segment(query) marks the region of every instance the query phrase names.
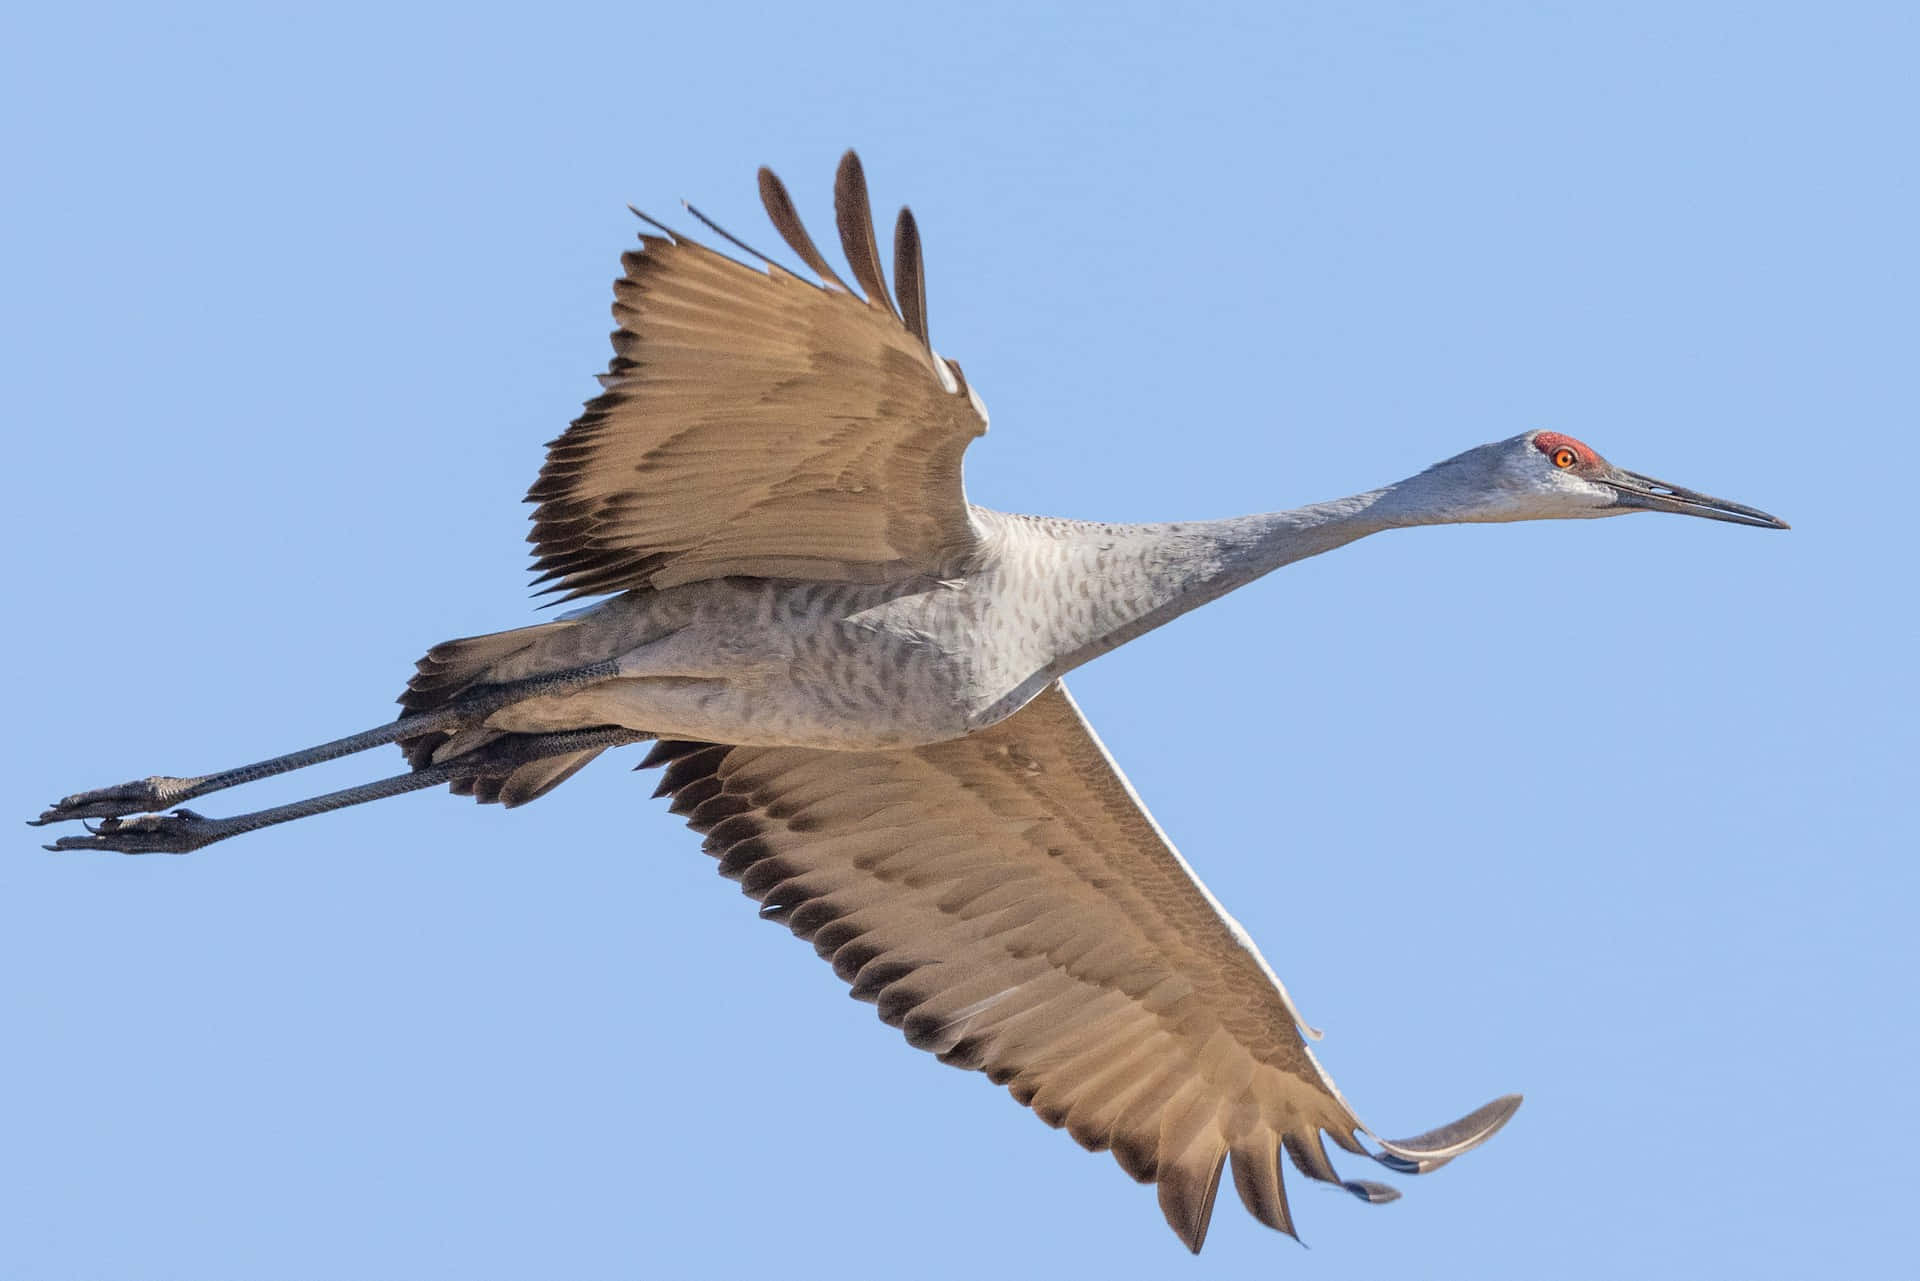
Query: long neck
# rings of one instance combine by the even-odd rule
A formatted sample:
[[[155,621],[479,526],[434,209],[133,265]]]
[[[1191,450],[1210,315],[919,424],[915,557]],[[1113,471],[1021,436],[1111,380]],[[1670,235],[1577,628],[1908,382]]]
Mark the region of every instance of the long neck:
[[[1383,529],[1461,519],[1462,515],[1435,503],[1425,474],[1382,489],[1293,510],[1212,521],[1141,525],[1047,524],[1047,532],[1055,543],[1051,574],[1059,591],[1051,611],[1050,650],[1057,657],[1045,673],[1049,679],[1287,564],[1331,550]]]

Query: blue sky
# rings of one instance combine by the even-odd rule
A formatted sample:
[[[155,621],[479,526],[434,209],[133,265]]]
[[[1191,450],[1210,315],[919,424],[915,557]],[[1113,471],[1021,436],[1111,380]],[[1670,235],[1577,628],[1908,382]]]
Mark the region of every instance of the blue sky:
[[[912,1053],[790,936],[761,922],[616,757],[512,814],[427,792],[172,859],[45,855],[24,827],[0,865],[0,1276],[43,1279],[816,1275],[1260,1275],[1474,1277],[1860,1274],[1910,1261],[1916,773],[1911,465],[1916,340],[1911,6],[1262,4],[1162,19],[1154,7],[646,6],[591,7],[21,9],[0,30],[8,282],[0,306],[17,565],[4,811],[22,819],[76,787],[224,766],[383,721],[414,657],[435,640],[529,622],[520,495],[605,360],[609,280],[635,229],[625,202],[671,217],[682,195],[763,245],[752,170],[772,163],[821,223],[839,150],[859,146],[880,208],[912,202],[926,238],[932,334],[985,394],[995,427],[968,459],[971,495],[998,507],[1120,520],[1206,516],[1303,504],[1392,480],[1467,446],[1541,426],[1581,436],[1620,464],[1781,513],[1787,535],[1669,517],[1397,532],[1288,569],[1091,665],[1075,692],[1160,819],[1327,1033],[1320,1057],[1376,1130],[1411,1134],[1516,1088],[1529,1102],[1496,1141],[1378,1208],[1293,1181],[1306,1253],[1222,1199],[1204,1256],[1188,1261],[1144,1190],[972,1078]],[[209,800],[216,814],[391,770],[381,756]]]

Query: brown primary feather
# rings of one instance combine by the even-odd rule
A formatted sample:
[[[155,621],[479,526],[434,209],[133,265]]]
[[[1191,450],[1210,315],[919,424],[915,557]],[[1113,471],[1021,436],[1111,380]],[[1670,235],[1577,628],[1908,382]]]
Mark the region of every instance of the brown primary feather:
[[[822,279],[848,295],[853,292],[835,272],[816,246],[806,229],[784,184],[772,170],[763,166],[758,170],[758,185],[763,205],[775,227],[795,254]]]
[[[895,235],[895,282],[903,324],[931,351],[927,314],[922,249],[916,221],[909,208],[903,207],[897,217]]]
[[[615,284],[615,356],[602,380],[605,389],[554,443],[527,500],[534,503],[535,579],[567,598],[737,575],[868,583],[945,570],[966,557],[977,540],[962,488],[961,455],[986,424],[951,361],[942,366],[924,342],[923,280],[914,236],[914,327],[902,322],[887,303],[857,158],[841,167],[839,222],[858,277],[883,305],[868,306],[850,292],[821,290],[780,269],[762,272],[686,238],[642,235],[642,249],[622,256],[626,274]],[[761,184],[769,214],[791,247],[823,278],[839,284],[800,223],[779,180],[763,170]]]
[[[1223,1166],[1231,1157],[1248,1211],[1267,1226],[1292,1231],[1276,1156],[1283,1142],[1309,1175],[1338,1183],[1320,1141],[1323,1128],[1348,1144],[1359,1124],[1311,1059],[1281,991],[1142,810],[1059,684],[1005,722],[967,738],[903,752],[851,752],[660,743],[648,759],[667,768],[660,787],[764,913],[805,938],[912,1043],[1006,1085],[1014,1097],[1091,1149],[1109,1148],[1133,1177],[1157,1183],[1166,1220],[1192,1250],[1204,1241]]]
[[[843,156],[836,173],[835,202],[836,222],[850,267],[866,293],[868,302],[894,313],[894,306],[885,281],[872,220],[870,202],[863,168],[856,153],[850,149]]]

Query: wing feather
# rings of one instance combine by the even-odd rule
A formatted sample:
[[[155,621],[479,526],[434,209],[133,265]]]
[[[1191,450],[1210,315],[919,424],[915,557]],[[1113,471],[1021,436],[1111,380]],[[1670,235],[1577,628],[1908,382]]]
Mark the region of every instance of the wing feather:
[[[771,169],[763,166],[758,171],[758,185],[763,205],[776,229],[796,255],[822,279],[843,293],[852,294],[815,245],[798,214],[797,209],[784,184]]]
[[[924,290],[917,233],[912,234],[912,322],[903,322],[888,295],[859,162],[849,151],[836,182],[836,219],[856,277],[870,297],[864,302],[832,270],[800,222],[784,184],[762,169],[761,194],[777,231],[828,287],[823,289],[769,262],[762,271],[663,227],[622,257],[624,276],[615,282],[613,357],[600,393],[550,449],[532,489],[535,582],[564,599],[738,574],[866,583],[954,569],[972,553],[978,536],[964,496],[961,460],[967,444],[987,429],[984,412],[953,366],[926,346]],[[748,255],[760,255],[696,211],[695,215]]]
[[[916,221],[908,208],[902,207],[897,218],[895,236],[895,281],[903,322],[922,344],[931,349],[927,316],[922,250]]]
[[[1374,1201],[1393,1193],[1382,1185],[1339,1178],[1321,1136],[1360,1153],[1366,1131],[1312,1058],[1291,1003],[1262,958],[1159,831],[1059,683],[1003,723],[960,740],[894,753],[659,744],[648,761],[668,766],[661,789],[701,832],[724,873],[815,949],[912,1044],[1005,1085],[1014,1098],[1092,1150],[1109,1149],[1130,1176],[1155,1183],[1167,1223],[1196,1252],[1204,1241],[1223,1168],[1230,1160],[1243,1204],[1260,1223],[1293,1233],[1277,1154],[1284,1148],[1302,1172]],[[1512,1095],[1450,1125],[1385,1149],[1378,1159],[1403,1173],[1429,1169],[1491,1136],[1518,1106]]]
[[[894,306],[885,281],[872,220],[870,203],[863,167],[856,153],[850,149],[843,156],[836,173],[835,196],[836,220],[843,248],[853,272],[866,294],[868,303],[894,312]]]

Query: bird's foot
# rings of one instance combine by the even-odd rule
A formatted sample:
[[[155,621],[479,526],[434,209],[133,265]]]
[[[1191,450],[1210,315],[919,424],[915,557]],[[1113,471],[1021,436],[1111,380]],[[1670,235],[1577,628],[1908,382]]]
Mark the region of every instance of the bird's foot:
[[[65,797],[29,823],[38,826],[60,821],[94,818],[115,819],[130,815],[162,810],[182,798],[200,780],[162,776],[156,776],[114,786],[86,791]]]
[[[130,818],[107,817],[96,826],[88,826],[88,835],[63,837],[43,847],[51,851],[96,850],[129,854],[190,852],[229,834],[229,820],[213,819],[186,809],[178,809],[169,814],[146,814]]]

